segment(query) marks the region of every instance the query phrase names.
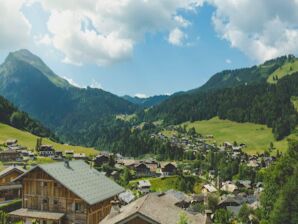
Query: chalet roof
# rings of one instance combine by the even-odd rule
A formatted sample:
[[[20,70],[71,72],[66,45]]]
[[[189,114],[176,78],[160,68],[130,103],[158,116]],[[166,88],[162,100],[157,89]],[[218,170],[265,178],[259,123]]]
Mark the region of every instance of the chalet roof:
[[[140,180],[138,183],[138,187],[141,188],[147,187],[151,187],[151,184],[149,180]]]
[[[223,183],[223,186],[221,188],[222,191],[233,192],[239,188],[234,184],[232,183]]]
[[[8,167],[0,172],[0,177],[1,177],[15,170],[16,171],[20,173],[24,173],[27,171],[23,169],[23,168],[15,166],[11,166],[9,167]]]
[[[176,200],[177,198],[177,202],[184,201],[189,202],[191,201],[191,197],[186,194],[182,192],[171,189],[171,190],[166,191],[165,194],[168,194],[166,195],[171,196],[175,198]]]
[[[131,191],[126,191],[124,192],[119,194],[119,196],[118,196],[120,200],[128,204],[128,203],[132,202],[135,198],[135,197]]]
[[[149,219],[150,223],[167,224],[175,224],[179,221],[180,215],[183,211],[185,213],[188,219],[192,223],[201,224],[206,223],[206,216],[201,214],[193,215],[174,205],[177,200],[173,197],[166,194],[151,193],[142,197],[128,205],[121,208],[119,213],[110,213],[100,224],[115,224],[122,223],[122,221],[127,220],[133,217],[143,217]]]
[[[82,199],[86,202],[91,205],[112,197],[124,191],[124,189],[101,173],[95,169],[92,168],[83,161],[79,160],[74,161],[69,161],[69,166],[65,165],[65,162],[59,162],[47,164],[42,164],[38,165],[27,172],[20,177],[15,180],[20,178],[33,170],[37,168],[41,169],[65,187],[71,191]]]
[[[213,186],[209,184],[206,184],[202,187],[204,188],[208,190],[208,191],[212,193],[217,191],[217,189]]]
[[[17,210],[16,210],[10,213],[9,214],[9,215],[17,217],[28,218],[51,220],[57,221],[61,219],[64,215],[64,213],[58,213],[42,211],[33,210],[22,208]]]

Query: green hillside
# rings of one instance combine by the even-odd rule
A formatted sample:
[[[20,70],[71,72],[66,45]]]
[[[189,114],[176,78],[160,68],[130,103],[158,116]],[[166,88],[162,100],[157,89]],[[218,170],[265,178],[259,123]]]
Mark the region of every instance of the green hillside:
[[[122,114],[131,114],[139,107],[113,94],[100,89],[87,87],[88,88],[77,88],[55,74],[38,56],[34,55],[27,50],[20,50],[15,52],[10,53],[1,66],[0,64],[0,94],[21,110],[26,112],[33,118],[37,120],[54,132],[59,135],[59,139],[79,145],[92,145],[96,138],[93,132],[89,132],[89,128],[94,127],[100,127],[104,119],[110,119],[111,115]]]
[[[17,139],[19,144],[23,146],[25,146],[29,149],[34,149],[35,147],[37,136],[34,135],[28,132],[19,130],[19,129],[14,128],[5,124],[0,123],[0,144],[4,143],[7,139]],[[94,155],[98,153],[95,149],[78,146],[71,146],[57,143],[50,140],[46,138],[43,138],[43,144],[47,144],[51,145],[57,150],[65,151],[66,150],[72,150],[76,153],[86,153],[86,155]]]
[[[293,74],[293,73],[298,71],[298,59],[294,58],[289,58],[286,63],[279,68],[277,69],[268,77],[267,82],[272,83],[276,83],[277,81],[278,80],[284,77],[284,76]],[[279,78],[276,80],[273,79],[277,77]]]
[[[285,151],[287,148],[287,138],[281,141],[276,141],[272,133],[272,130],[264,125],[255,124],[251,123],[239,123],[227,120],[222,120],[217,117],[208,120],[198,121],[191,123],[189,122],[183,123],[186,124],[188,129],[194,127],[198,133],[205,135],[213,135],[215,138],[209,141],[215,141],[219,145],[226,141],[233,143],[235,140],[238,144],[240,143],[244,143],[248,146],[244,151],[250,154],[253,154],[258,152],[262,152],[268,148],[270,142],[273,142],[274,146],[281,151]],[[298,133],[294,133],[288,137],[298,137]]]

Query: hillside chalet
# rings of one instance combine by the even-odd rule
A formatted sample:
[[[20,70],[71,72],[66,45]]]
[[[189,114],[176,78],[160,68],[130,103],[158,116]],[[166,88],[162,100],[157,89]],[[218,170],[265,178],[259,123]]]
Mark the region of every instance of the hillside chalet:
[[[151,176],[152,174],[149,167],[146,164],[142,163],[138,163],[140,164],[136,164],[134,167],[135,173],[136,171],[136,176],[138,177]]]
[[[0,161],[3,162],[15,161],[19,159],[20,157],[20,153],[18,151],[9,149],[8,150],[0,151]]]
[[[176,205],[180,200],[170,195],[166,194],[150,193],[125,206],[121,208],[117,207],[117,204],[114,205],[111,212],[100,224],[176,224],[179,222],[180,216],[184,212],[189,222],[189,223],[200,224],[205,224],[210,223],[209,219],[206,215],[200,214],[195,215],[191,214],[180,208]]]
[[[18,198],[22,197],[21,196],[21,191],[22,185],[17,183],[11,182],[26,171],[22,169],[22,168],[14,166],[12,166],[5,169],[0,172],[0,202],[1,202]]]
[[[162,177],[163,176],[168,176],[176,174],[177,170],[177,167],[172,163],[165,163],[167,164],[163,164],[161,168]]]
[[[22,208],[13,212],[9,213],[11,217],[21,219],[27,224],[31,223],[36,219],[38,223],[49,224],[98,224],[103,218],[109,214],[111,207],[111,201],[120,193],[124,191],[124,189],[106,177],[101,173],[87,165],[84,161],[78,160],[74,161],[69,161],[38,165],[16,179],[22,182],[23,188]]]

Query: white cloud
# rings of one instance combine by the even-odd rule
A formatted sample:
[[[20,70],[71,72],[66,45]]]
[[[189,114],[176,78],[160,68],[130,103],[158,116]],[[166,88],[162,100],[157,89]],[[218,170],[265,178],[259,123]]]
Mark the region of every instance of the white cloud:
[[[34,36],[34,39],[37,45],[42,45],[40,44],[47,45],[52,45],[52,41],[51,37],[47,34],[43,35],[38,35]]]
[[[183,45],[184,41],[187,37],[187,35],[182,31],[178,28],[173,29],[170,33],[168,38],[168,42],[174,45],[180,46]]]
[[[297,25],[298,17],[298,1],[294,0],[286,0],[282,1],[278,0],[271,0],[270,2],[265,0],[224,0],[208,0],[208,2],[214,5],[216,10],[212,18],[215,29],[222,38],[230,42],[231,46],[240,50],[252,58],[260,62],[275,57],[291,53],[298,53],[298,45],[296,44],[298,36],[298,29]]]
[[[30,37],[31,25],[25,17],[20,10],[22,6],[25,2],[25,0],[0,0],[0,13],[1,17],[0,22],[0,49],[13,49],[17,48],[24,47],[28,41]]]
[[[135,93],[135,97],[142,98],[147,98],[149,97],[145,94],[141,93],[137,93],[136,95]]]
[[[81,85],[76,82],[71,78],[69,78],[65,76],[63,76],[63,79],[67,80],[70,84],[74,86],[79,88],[83,88]]]
[[[93,79],[91,84],[90,85],[91,88],[103,89],[101,84],[95,80]]]
[[[228,58],[224,61],[228,64],[231,64],[232,63],[231,59],[228,59]]]
[[[65,56],[64,62],[76,64],[93,63],[100,65],[105,65],[127,59],[132,55],[135,44],[139,41],[143,39],[146,33],[167,32],[173,32],[175,28],[180,30],[180,36],[182,32],[181,28],[187,28],[191,23],[181,15],[180,11],[195,11],[195,9],[203,4],[203,0],[136,0],[63,0],[35,0],[41,2],[43,8],[49,12],[50,16],[47,25],[49,32],[51,33],[53,46],[62,52]],[[174,40],[174,43],[178,43],[187,36],[185,35],[179,39]]]

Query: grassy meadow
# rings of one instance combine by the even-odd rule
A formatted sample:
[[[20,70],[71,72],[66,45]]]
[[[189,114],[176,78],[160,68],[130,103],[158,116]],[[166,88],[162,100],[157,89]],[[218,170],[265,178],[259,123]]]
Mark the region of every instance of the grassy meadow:
[[[277,76],[279,80],[280,79],[287,75],[291,75],[293,73],[298,71],[298,60],[293,61],[295,62],[290,62],[286,63],[282,66],[276,70],[268,77],[267,82],[271,83],[275,83],[278,81],[274,80],[273,81],[273,77]]]
[[[33,150],[35,148],[37,136],[34,135],[28,132],[19,130],[7,125],[0,123],[0,144],[4,143],[7,139],[17,139],[19,144],[23,146],[25,146],[29,149]],[[66,150],[72,150],[76,153],[86,153],[86,155],[94,155],[98,153],[99,152],[94,149],[85,147],[77,146],[72,146],[64,144],[60,144],[52,141],[46,138],[43,138],[43,140],[42,144],[47,144],[51,145],[57,150],[65,151]]]
[[[255,124],[251,123],[240,123],[227,120],[222,120],[216,117],[209,120],[197,121],[192,123],[188,122],[184,123],[187,127],[187,129],[194,127],[197,132],[203,135],[212,135],[215,137],[209,141],[211,142],[215,142],[219,145],[226,141],[233,143],[235,140],[238,144],[240,143],[244,143],[248,146],[243,150],[249,154],[254,154],[258,152],[262,152],[268,148],[271,141],[277,149],[284,152],[287,148],[287,138],[281,141],[276,141],[272,133],[272,129],[264,125]],[[169,135],[174,134],[174,131],[165,131],[164,134]],[[298,133],[296,132],[291,135],[288,138],[298,137]]]

